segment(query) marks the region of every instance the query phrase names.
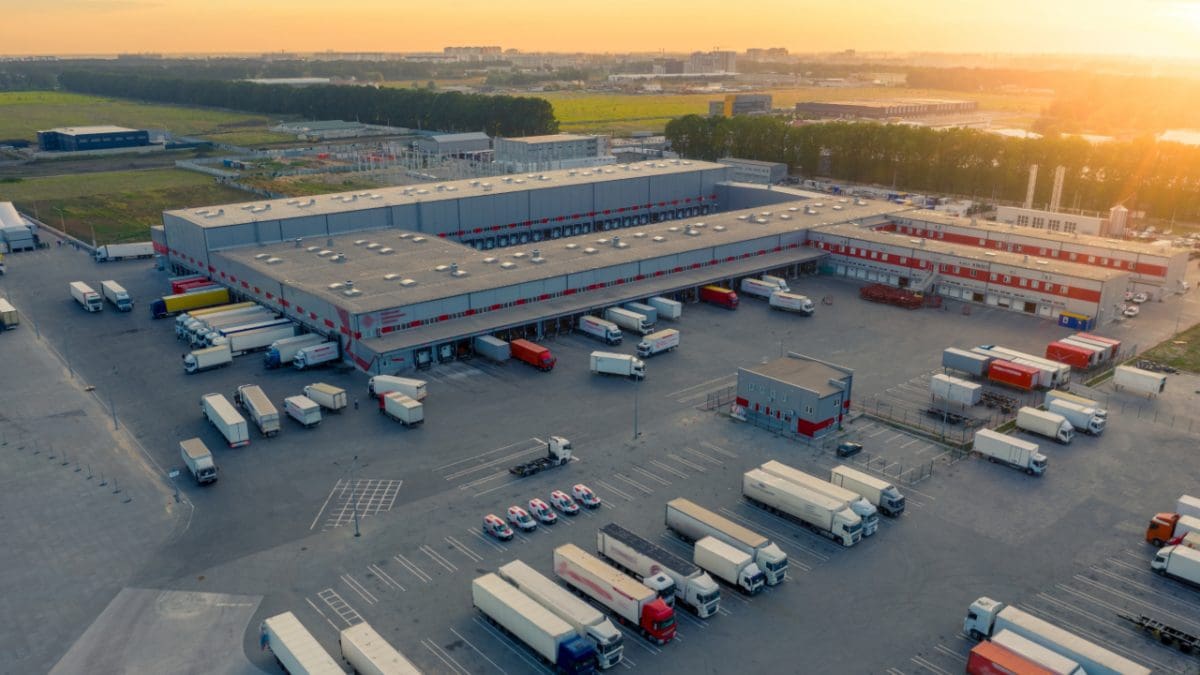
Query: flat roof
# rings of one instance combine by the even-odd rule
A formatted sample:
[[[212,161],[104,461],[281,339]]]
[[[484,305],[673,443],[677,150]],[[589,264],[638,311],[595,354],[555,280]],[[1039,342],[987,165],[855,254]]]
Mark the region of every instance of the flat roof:
[[[433,134],[418,140],[431,140],[439,142],[451,142],[473,140],[492,140],[485,132],[463,132],[459,133],[455,133]]]
[[[530,136],[498,139],[508,142],[532,144],[555,142],[578,141],[591,140],[599,137],[592,135],[568,134],[550,134],[546,135]]]
[[[827,105],[854,106],[870,108],[883,108],[900,105],[960,104],[969,103],[976,103],[976,101],[963,99],[917,98],[899,98],[895,99],[847,100],[813,101],[804,101],[797,105]]]
[[[898,206],[884,202],[868,202],[863,205],[846,204],[840,212],[823,208],[807,214],[803,202],[739,211],[711,214],[707,217],[662,222],[602,233],[593,233],[486,251],[425,234],[395,229],[366,230],[333,237],[331,247],[324,237],[312,237],[299,249],[292,243],[240,247],[213,252],[213,257],[242,264],[263,275],[314,295],[354,313],[372,312],[606,267],[815,227],[829,223],[831,212],[841,219],[858,219],[890,214]],[[328,288],[351,279],[361,295],[344,296],[345,288]],[[453,277],[448,269],[436,269],[454,263],[465,276]],[[537,249],[545,262],[531,263],[531,252]],[[332,262],[335,253],[346,254],[345,262]],[[611,241],[614,234],[626,247],[614,247]],[[404,278],[416,282],[406,287],[400,284]],[[689,225],[697,235],[686,234]],[[387,254],[377,252],[385,248],[393,249]]]
[[[853,239],[909,248],[915,251],[927,251],[976,261],[1001,264],[1007,266],[1044,272],[1048,271],[1079,278],[1103,281],[1130,274],[1125,271],[1015,253],[1006,252],[918,237],[848,224],[839,224],[818,228],[821,233]]]
[[[107,125],[95,125],[93,126],[67,127],[52,128],[38,133],[45,133],[52,132],[67,135],[74,135],[112,133],[135,132],[140,130],[117,126]]]
[[[774,379],[812,391],[819,396],[824,397],[842,391],[842,389],[831,384],[829,380],[841,380],[852,377],[852,375],[817,361],[793,356],[787,356],[764,364],[744,367],[742,369],[755,374]]]
[[[730,157],[718,159],[718,163],[724,164],[728,164],[732,166],[739,165],[745,165],[769,167],[773,167],[782,165],[787,166],[785,162],[773,162],[757,160],[745,159]]]
[[[559,187],[566,185],[582,185],[647,176],[669,175],[716,169],[728,171],[728,167],[722,164],[687,160],[653,160],[630,164],[601,166],[592,168],[554,170],[520,175],[496,176],[483,179],[467,179],[437,183],[379,188],[366,191],[341,192],[301,198],[284,198],[164,211],[164,215],[171,215],[203,228],[221,227],[260,221],[274,221],[289,218],[345,213],[426,202]]]

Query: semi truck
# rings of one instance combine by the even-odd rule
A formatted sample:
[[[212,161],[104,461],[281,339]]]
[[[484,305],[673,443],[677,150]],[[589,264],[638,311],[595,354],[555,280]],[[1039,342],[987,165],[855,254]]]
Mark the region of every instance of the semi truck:
[[[655,591],[584,551],[574,544],[566,544],[556,548],[553,554],[555,574],[569,585],[603,606],[618,617],[619,621],[634,628],[644,637],[661,645],[670,641],[676,633],[676,622],[673,609],[660,598]]]
[[[942,399],[948,402],[964,406],[975,406],[981,402],[983,390],[982,385],[943,374],[934,374],[930,380],[930,392],[932,397]]]
[[[1191,532],[1200,532],[1200,518],[1176,513],[1158,513],[1151,520],[1146,531],[1145,540],[1156,546],[1162,546],[1167,542],[1175,538],[1183,536]]]
[[[763,282],[773,284],[782,292],[790,292],[791,289],[784,278],[778,276],[767,274],[762,274],[760,278]]]
[[[229,335],[215,337],[211,341],[212,347],[227,343],[234,357],[269,348],[271,344],[295,335],[295,325],[289,322],[272,327],[230,333]]]
[[[644,315],[617,307],[611,307],[605,310],[603,318],[607,321],[611,322],[622,328],[639,335],[645,335],[652,332],[652,325]]]
[[[264,356],[264,368],[269,369],[277,369],[292,362],[296,353],[301,349],[323,343],[326,339],[319,334],[309,333],[304,335],[292,336],[277,340],[270,344]]]
[[[103,308],[103,302],[101,296],[88,285],[80,281],[69,283],[69,288],[71,296],[85,311],[92,312],[100,312]]]
[[[184,311],[230,303],[228,289],[222,288],[212,288],[205,290],[165,296],[153,302],[150,309],[152,317],[156,319],[164,318]]]
[[[281,428],[279,411],[270,400],[261,387],[257,385],[248,384],[239,386],[234,393],[234,400],[235,404],[245,410],[265,437],[270,437],[278,434]]]
[[[1106,420],[1108,412],[1107,409],[1102,407],[1100,403],[1094,400],[1086,398],[1082,396],[1061,390],[1050,390],[1045,394],[1044,404],[1048,407],[1053,401],[1058,400],[1069,401],[1085,408],[1093,409],[1096,416]]]
[[[297,370],[303,370],[338,361],[340,357],[340,347],[338,342],[325,342],[320,344],[304,347],[297,351],[292,361],[292,366]]]
[[[765,537],[683,498],[677,498],[668,502],[665,509],[665,525],[685,541],[694,542],[706,536],[712,536],[752,556],[755,563],[765,575],[767,585],[777,585],[785,579],[788,565],[787,555],[775,544]]]
[[[416,400],[423,401],[426,397],[426,381],[417,379],[383,375],[375,375],[368,380],[368,394],[374,397],[392,392],[397,392]]]
[[[197,483],[203,485],[217,480],[217,469],[211,452],[200,438],[192,438],[180,442],[180,455],[187,468]]]
[[[990,381],[1027,391],[1037,388],[1042,388],[1041,379],[1041,371],[1035,368],[1001,359],[992,359],[988,365],[987,376]]]
[[[101,281],[101,292],[104,298],[110,302],[118,311],[125,312],[131,312],[134,304],[129,294],[120,284],[113,280]]]
[[[748,277],[741,280],[739,287],[741,293],[749,296],[767,299],[774,293],[783,290],[776,283]]]
[[[421,675],[421,671],[381,636],[366,621],[342,630],[339,635],[339,645],[342,657],[351,665],[355,673],[362,675]]]
[[[347,394],[344,389],[327,384],[318,382],[310,385],[306,385],[303,389],[303,395],[317,403],[323,408],[332,412],[339,412],[348,406]]]
[[[95,261],[99,263],[129,259],[150,258],[154,256],[153,242],[139,242],[135,243],[102,245],[94,249],[93,253]]]
[[[395,391],[380,395],[379,400],[379,411],[391,419],[402,423],[406,428],[420,424],[424,421],[423,404],[417,400]]]
[[[998,357],[1038,368],[1044,371],[1048,379],[1045,384],[1051,387],[1065,386],[1069,383],[1071,370],[1069,365],[1050,360],[1031,354],[996,345],[984,345],[980,347],[995,353]]]
[[[778,291],[769,295],[768,304],[771,309],[797,313],[803,316],[811,316],[815,311],[815,306],[812,300],[806,296],[783,291]]]
[[[905,497],[890,483],[860,471],[843,465],[839,465],[831,470],[830,482],[846,489],[853,491],[874,505],[887,516],[896,517],[903,513],[906,503]]]
[[[278,316],[270,310],[261,307],[245,308],[188,321],[184,325],[185,332],[183,337],[192,345],[199,346],[205,345],[210,334],[219,334],[220,329],[228,327],[236,327],[276,320]]]
[[[646,584],[648,580],[662,573],[671,579],[675,599],[681,602],[698,616],[705,619],[718,611],[720,599],[720,589],[708,574],[697,565],[678,556],[650,541],[614,523],[610,523],[597,531],[597,550],[602,557]]]
[[[845,503],[862,521],[863,536],[872,536],[878,530],[878,510],[874,504],[855,492],[777,461],[772,460],[760,465],[759,469],[769,474],[815,491]]]
[[[578,330],[582,333],[600,340],[609,345],[619,345],[623,340],[623,335],[620,328],[613,322],[593,316],[588,315],[580,318],[578,322]]]
[[[345,671],[322,647],[300,622],[291,611],[267,618],[262,624],[260,642],[263,647],[269,649],[286,672],[292,675],[344,675]]]
[[[481,336],[475,337],[473,341],[473,346],[476,353],[491,361],[498,363],[503,363],[511,359],[511,350],[508,342],[490,335]]]
[[[605,374],[616,375],[633,379],[643,379],[645,375],[644,362],[636,357],[618,353],[594,351],[590,355],[590,371],[594,374]]]
[[[191,339],[197,334],[201,335],[211,330],[211,326],[217,326],[232,322],[226,320],[238,317],[246,317],[261,316],[265,318],[273,318],[277,315],[270,310],[253,303],[237,303],[230,305],[226,305],[210,313],[192,313],[182,314],[176,318],[177,337]]]
[[[957,370],[977,378],[984,378],[988,373],[988,367],[993,357],[961,349],[951,347],[943,350],[942,357],[942,368]]]
[[[237,335],[267,329],[287,328],[289,332],[275,331],[276,338],[262,344],[262,335],[258,336],[253,349],[264,349],[276,340],[295,335],[295,325],[290,319],[278,317],[269,317],[265,318],[255,318],[211,330],[201,337],[203,346],[214,346],[222,342],[221,338],[230,339]]]
[[[230,448],[242,447],[250,443],[247,421],[243,418],[223,395],[215,393],[210,393],[202,396],[200,402],[202,411],[206,419],[215,426],[226,440]]]
[[[805,486],[779,478],[759,469],[753,469],[743,474],[742,494],[750,502],[766,510],[786,517],[848,547],[857,544],[863,535],[862,519],[846,503]]]
[[[1200,551],[1190,547],[1178,545],[1172,545],[1160,549],[1150,564],[1152,570],[1160,574],[1171,577],[1193,586],[1200,586]]]
[[[1047,411],[1062,416],[1077,430],[1093,435],[1101,435],[1106,427],[1106,417],[1101,417],[1094,408],[1086,407],[1072,401],[1061,399],[1054,399],[1047,404]]]
[[[680,332],[675,329],[666,329],[647,334],[637,346],[636,352],[639,357],[646,358],[667,351],[672,351],[680,345]]]
[[[1065,445],[1070,444],[1074,436],[1074,426],[1062,415],[1052,412],[1044,411],[1028,406],[1024,406],[1018,410],[1016,421],[1017,428],[1046,437]]]
[[[966,669],[967,675],[1086,675],[1077,663],[1051,650],[1008,630],[1001,630],[990,639],[979,643],[969,652]]]
[[[737,293],[732,290],[713,285],[700,287],[699,296],[700,301],[716,305],[731,310],[736,310],[739,303],[739,299]]]
[[[224,304],[211,307],[202,308],[180,313],[175,318],[175,329],[177,339],[182,339],[187,333],[186,326],[207,317],[229,311],[234,311],[239,309],[252,308],[257,304],[253,302],[241,302],[243,303]]]
[[[1078,369],[1085,370],[1095,365],[1099,357],[1099,351],[1089,349],[1066,342],[1056,341],[1048,344],[1045,351],[1045,358],[1054,361],[1065,364]]]
[[[546,446],[546,454],[537,458],[510,467],[509,472],[520,477],[532,475],[546,469],[565,465],[570,463],[572,459],[572,445],[568,439],[558,436],[550,436]]]
[[[1165,390],[1166,378],[1165,374],[1122,365],[1115,368],[1113,382],[1117,389],[1127,389],[1134,392],[1154,396]]]
[[[475,578],[472,583],[472,604],[486,619],[514,637],[561,673],[586,675],[595,671],[597,658],[596,651],[589,641],[580,637],[572,626],[494,573]]]
[[[711,536],[706,536],[695,542],[693,560],[696,565],[732,586],[749,595],[754,595],[761,591],[765,585],[765,576],[749,554]]]
[[[974,450],[982,454],[991,462],[1002,463],[1014,468],[1020,469],[1031,475],[1041,476],[1045,472],[1047,465],[1047,458],[1040,453],[1038,445],[987,429],[979,429],[974,435]]]
[[[978,641],[1006,629],[1075,662],[1089,675],[1150,675],[1151,670],[1019,609],[987,597],[981,597],[970,605],[964,623],[963,631]]]
[[[658,321],[658,311],[654,306],[638,302],[630,302],[623,305],[624,309],[644,316],[649,324],[653,327]]]
[[[682,303],[673,300],[657,296],[646,299],[646,303],[656,309],[660,318],[673,321],[681,318],[682,312]]]
[[[307,429],[319,425],[322,420],[320,405],[302,395],[286,397],[284,403],[287,415],[295,420]]]
[[[556,363],[556,359],[548,348],[524,339],[515,339],[510,342],[511,357],[545,372],[551,371]]]
[[[612,668],[621,662],[624,648],[623,635],[604,614],[520,560],[516,560],[500,567],[497,574],[544,608],[572,626],[578,636],[591,642],[596,652],[599,668],[604,669]]]
[[[186,373],[192,374],[228,365],[232,362],[232,354],[227,344],[195,350],[183,355],[183,362]]]
[[[19,313],[13,305],[6,299],[0,298],[0,327],[4,330],[9,330],[14,328],[19,325],[20,321]]]

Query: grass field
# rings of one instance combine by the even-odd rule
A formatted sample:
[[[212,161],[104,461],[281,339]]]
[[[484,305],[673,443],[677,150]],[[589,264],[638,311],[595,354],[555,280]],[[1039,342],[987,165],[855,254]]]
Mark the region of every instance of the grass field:
[[[1144,358],[1168,364],[1181,370],[1200,374],[1200,325],[1196,325],[1157,345],[1140,356]]]
[[[293,136],[270,133],[266,130],[273,120],[265,116],[204,108],[144,103],[133,101],[60,92],[32,91],[28,92],[0,92],[0,138],[19,138],[35,140],[37,131],[60,126],[113,125],[135,128],[165,129],[176,135],[199,136],[227,142],[257,145],[295,140]]]
[[[218,185],[212,177],[176,169],[152,169],[136,171],[119,171],[25,179],[13,182],[0,181],[0,201],[12,201],[17,208],[55,227],[65,227],[67,231],[85,241],[91,241],[93,227],[98,244],[148,240],[150,225],[162,224],[162,210],[223,203],[248,201],[254,197],[244,192]]]

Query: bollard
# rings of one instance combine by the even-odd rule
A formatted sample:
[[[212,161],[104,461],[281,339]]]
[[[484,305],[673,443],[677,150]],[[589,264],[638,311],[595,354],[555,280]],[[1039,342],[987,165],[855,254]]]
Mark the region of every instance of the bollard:
[[[100,477],[101,481],[97,484],[102,487],[107,485],[107,481],[104,477],[102,472],[100,472]]]
[[[114,478],[113,482],[114,490],[111,492],[114,494],[119,494],[121,491],[121,487],[120,489],[119,484],[116,478]]]
[[[69,458],[66,452],[64,450],[63,457],[63,461],[61,462],[61,466],[67,466],[70,462]]]
[[[86,480],[91,480],[93,477],[92,470],[89,463],[88,465],[87,463],[87,468],[88,474]]]

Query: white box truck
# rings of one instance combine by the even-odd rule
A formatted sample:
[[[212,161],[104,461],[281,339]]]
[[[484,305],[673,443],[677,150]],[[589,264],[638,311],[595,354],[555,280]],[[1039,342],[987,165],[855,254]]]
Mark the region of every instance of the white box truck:
[[[553,555],[555,574],[573,588],[594,600],[616,615],[628,626],[635,627],[642,636],[658,644],[666,644],[674,637],[676,630],[676,621],[673,610],[651,589],[629,576],[612,567],[573,544],[566,544],[555,548]]]
[[[696,565],[743,592],[752,595],[761,591],[765,585],[765,576],[749,554],[711,536],[707,536],[697,541],[694,546],[693,560]]]
[[[769,299],[772,294],[781,290],[777,284],[753,278],[745,278],[741,280],[739,287],[740,292],[747,295],[760,298]]]
[[[153,242],[139,242],[135,243],[102,245],[96,248],[93,253],[96,262],[104,262],[128,259],[149,258],[154,256]]]
[[[345,671],[320,645],[291,612],[286,612],[266,619],[262,624],[260,641],[264,647],[269,648],[285,671],[291,675],[345,675]]]
[[[379,397],[379,410],[388,417],[403,424],[404,426],[409,427],[421,424],[424,420],[423,407],[422,403],[399,392],[389,392]]]
[[[623,354],[609,352],[593,351],[590,356],[590,371],[594,374],[606,374],[615,375],[637,379],[642,379],[645,375],[644,362],[635,357]]]
[[[275,369],[291,363],[296,353],[301,349],[320,344],[326,341],[323,336],[313,333],[287,337],[270,344],[264,356],[264,367],[268,369]]]
[[[295,325],[289,322],[271,327],[262,328],[233,333],[226,336],[217,336],[212,339],[212,346],[218,346],[222,344],[228,344],[233,357],[256,351],[267,349],[272,344],[280,340],[294,336],[295,332]]]
[[[589,641],[580,637],[572,626],[495,574],[487,574],[472,580],[472,604],[489,621],[498,626],[524,644],[537,655],[552,665],[558,673],[587,673],[595,670],[596,660],[595,649]]]
[[[930,392],[933,397],[942,399],[948,402],[965,406],[974,406],[979,404],[982,400],[983,389],[982,385],[943,374],[934,374],[930,380]]]
[[[191,374],[225,366],[231,363],[233,357],[228,345],[221,345],[196,350],[183,355],[183,364],[186,373]]]
[[[602,341],[609,345],[617,345],[622,343],[623,337],[621,330],[615,323],[594,316],[586,315],[579,319],[577,326],[579,331],[584,334]]]
[[[339,342],[326,342],[321,344],[305,347],[299,350],[293,358],[292,364],[295,369],[302,370],[338,361],[340,355]]]
[[[1016,419],[1017,428],[1049,438],[1061,444],[1070,444],[1074,436],[1074,426],[1063,416],[1053,412],[1043,411],[1032,407],[1026,406],[1019,409]]]
[[[368,623],[363,622],[342,630],[339,636],[339,642],[342,658],[346,660],[358,675],[421,675],[421,671],[381,636]]]
[[[1113,383],[1118,390],[1127,389],[1136,393],[1154,396],[1162,392],[1165,388],[1167,375],[1161,373],[1153,372],[1129,366],[1117,366],[1114,372]]]
[[[666,329],[647,334],[637,346],[636,352],[639,357],[646,358],[667,351],[672,351],[680,345],[680,332],[675,329]]]
[[[113,280],[105,280],[100,283],[102,295],[119,311],[124,312],[132,311],[134,304],[129,294],[120,284]]]
[[[652,332],[652,328],[645,316],[619,307],[612,307],[605,310],[603,318],[627,330],[639,335],[643,335]]]
[[[861,518],[862,524],[862,536],[872,536],[878,530],[878,510],[874,504],[855,492],[777,461],[772,460],[760,465],[759,469],[769,474],[815,491],[842,502]]]
[[[426,397],[426,381],[416,379],[382,375],[375,375],[368,380],[368,391],[370,396],[374,397],[391,392],[398,392],[418,401],[423,401]]]
[[[1151,670],[1019,609],[987,597],[981,597],[970,605],[964,624],[964,632],[978,640],[991,636],[1003,630],[1008,630],[1047,648],[1078,663],[1088,675],[1150,675]]]
[[[601,669],[612,668],[620,663],[623,655],[623,635],[603,613],[520,560],[516,560],[500,567],[496,573],[544,608],[571,625],[579,636],[591,642],[597,654],[598,664]]]
[[[790,292],[790,288],[787,282],[784,278],[778,276],[767,274],[762,274],[760,277],[763,282],[774,284],[781,292]]]
[[[1181,495],[1177,500],[1176,508],[1175,512],[1181,516],[1186,516],[1200,518],[1200,498],[1188,495]]]
[[[1151,569],[1160,574],[1166,575],[1193,586],[1200,586],[1200,551],[1190,547],[1177,545],[1172,545],[1160,549],[1151,563]]]
[[[610,523],[597,531],[597,550],[603,558],[653,588],[657,585],[652,580],[661,575],[666,575],[671,581],[670,588],[675,597],[701,618],[712,616],[719,609],[720,590],[714,581],[697,565],[678,556],[650,541],[614,523]]]
[[[234,403],[245,410],[265,437],[270,437],[278,434],[281,428],[280,413],[259,385],[240,385],[234,392]]]
[[[291,320],[280,317],[273,317],[262,320],[255,320],[230,326],[225,326],[210,331],[201,338],[206,346],[213,346],[219,343],[223,337],[228,341],[237,335],[261,330],[274,329],[285,327],[289,329],[288,332],[277,332],[277,339],[281,339],[295,335],[295,325]],[[251,349],[267,348],[271,342],[263,344],[261,342]]]
[[[830,482],[855,492],[874,504],[884,514],[893,517],[898,517],[904,511],[906,502],[905,498],[892,484],[860,471],[843,465],[832,468]]]
[[[638,302],[630,302],[623,305],[623,308],[635,313],[641,314],[646,317],[647,322],[652,326],[658,322],[658,312],[656,308],[651,305]]]
[[[72,298],[84,309],[89,312],[98,312],[103,310],[103,302],[101,296],[85,283],[80,281],[70,283],[69,287]]]
[[[1107,409],[1102,407],[1097,401],[1064,391],[1060,390],[1051,390],[1046,393],[1044,403],[1048,407],[1051,402],[1055,400],[1060,400],[1069,401],[1086,408],[1093,408],[1096,416],[1106,419],[1108,414]]]
[[[491,361],[498,363],[503,363],[511,359],[511,347],[507,341],[489,335],[474,337],[473,344],[476,353]]]
[[[344,389],[327,384],[319,382],[304,386],[303,395],[316,402],[323,408],[336,413],[346,408],[348,404],[347,393]]]
[[[313,428],[321,423],[321,408],[318,404],[305,396],[298,395],[285,398],[285,409],[288,415],[306,428]]]
[[[862,537],[862,519],[850,509],[846,502],[838,500],[804,486],[771,475],[761,470],[753,469],[743,474],[742,494],[750,502],[768,511],[788,518],[848,547],[857,544]]]
[[[1031,475],[1043,475],[1047,467],[1047,458],[1039,452],[1039,445],[999,433],[990,429],[980,429],[974,434],[974,450],[987,457],[988,461],[1002,463],[1014,468],[1020,469]]]
[[[217,480],[217,469],[211,452],[200,438],[192,438],[180,442],[180,455],[187,468],[197,483],[203,485]]]
[[[682,303],[673,300],[657,296],[646,299],[646,303],[656,309],[660,319],[672,320],[673,321],[681,318],[682,310]]]
[[[782,291],[777,291],[769,296],[768,300],[769,308],[777,310],[798,313],[804,316],[811,316],[815,311],[815,305],[811,299],[806,296]]]
[[[187,336],[188,328],[206,317],[220,314],[225,312],[256,307],[256,303],[250,302],[242,302],[244,303],[227,304],[190,310],[176,315],[175,331],[177,339],[182,339]]]
[[[685,541],[694,542],[706,536],[712,536],[751,555],[756,564],[765,575],[768,585],[777,585],[785,579],[788,565],[787,555],[776,545],[767,538],[694,503],[684,498],[676,498],[667,503],[665,510],[665,525]]]
[[[1095,408],[1086,407],[1072,401],[1061,399],[1050,400],[1046,411],[1060,415],[1072,424],[1075,429],[1092,435],[1101,435],[1106,427],[1106,417],[1099,416]]]
[[[226,440],[230,448],[242,447],[250,443],[247,421],[238,413],[234,407],[222,394],[210,393],[202,396],[200,402],[203,414],[221,433]]]

